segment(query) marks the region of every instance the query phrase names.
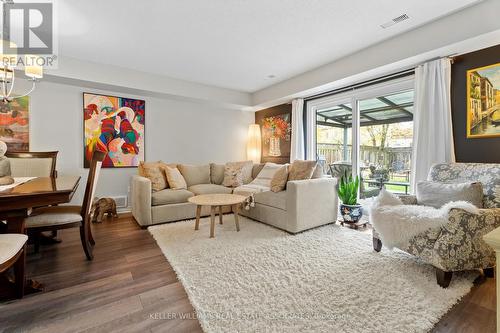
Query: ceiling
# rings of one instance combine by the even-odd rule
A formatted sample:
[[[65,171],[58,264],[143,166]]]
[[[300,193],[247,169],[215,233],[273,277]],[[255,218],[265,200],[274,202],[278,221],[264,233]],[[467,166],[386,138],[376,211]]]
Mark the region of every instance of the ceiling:
[[[478,2],[478,0],[446,0],[432,1],[410,0],[349,0],[283,0],[279,1],[259,0],[154,0],[142,1],[120,0],[65,0],[57,2],[59,43],[59,55],[105,64],[110,64],[185,80],[246,92],[254,92],[345,56]],[[405,13],[411,18],[383,30],[380,25]]]

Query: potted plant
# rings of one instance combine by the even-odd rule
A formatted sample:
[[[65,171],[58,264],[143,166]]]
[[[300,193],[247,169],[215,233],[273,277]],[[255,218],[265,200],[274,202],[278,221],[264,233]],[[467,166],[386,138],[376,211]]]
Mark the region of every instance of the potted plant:
[[[341,177],[339,186],[338,187],[338,194],[339,198],[342,202],[340,205],[340,213],[345,223],[356,223],[361,219],[362,215],[362,207],[357,201],[358,196],[359,180],[359,176],[353,179],[352,175],[347,176],[347,171],[344,176]]]

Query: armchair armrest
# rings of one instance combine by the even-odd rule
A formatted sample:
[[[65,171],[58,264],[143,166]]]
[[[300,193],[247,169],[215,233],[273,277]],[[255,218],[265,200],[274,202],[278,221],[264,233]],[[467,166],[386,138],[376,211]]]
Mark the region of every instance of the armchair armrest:
[[[336,190],[337,178],[319,178],[317,179],[290,181],[287,184],[287,197],[286,199],[288,231],[293,232],[297,232],[325,224],[334,222],[337,217],[338,198]]]
[[[495,254],[492,248],[485,243],[483,236],[500,226],[500,208],[491,208],[489,209],[480,209],[478,214],[473,214],[460,209],[452,209],[449,214],[449,222],[442,226],[441,231],[434,245],[434,250],[436,254],[435,258],[439,260],[439,265],[445,270],[462,270],[494,267],[495,261]]]
[[[138,223],[142,226],[152,225],[151,206],[151,196],[152,192],[151,181],[147,178],[136,175],[133,175],[131,181],[131,190],[132,210],[132,214]]]
[[[490,231],[500,226],[500,208],[489,208],[485,209],[479,209],[479,214],[473,214],[461,209],[452,209],[449,214],[449,222],[442,227],[443,231],[453,233],[460,231],[477,232],[486,229],[490,229]]]

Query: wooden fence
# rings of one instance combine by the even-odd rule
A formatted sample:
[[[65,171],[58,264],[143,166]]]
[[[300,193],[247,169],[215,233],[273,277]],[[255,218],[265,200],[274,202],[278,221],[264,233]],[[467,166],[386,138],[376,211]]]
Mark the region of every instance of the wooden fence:
[[[374,165],[379,168],[388,169],[395,171],[409,170],[411,166],[411,159],[412,147],[387,147],[381,150],[379,147],[367,146],[362,145],[360,151],[360,159],[362,164],[367,166]],[[333,144],[317,143],[317,157],[325,160],[327,165],[337,161],[344,161],[344,146],[341,144]],[[350,158],[352,150],[352,145],[347,145],[347,156]]]

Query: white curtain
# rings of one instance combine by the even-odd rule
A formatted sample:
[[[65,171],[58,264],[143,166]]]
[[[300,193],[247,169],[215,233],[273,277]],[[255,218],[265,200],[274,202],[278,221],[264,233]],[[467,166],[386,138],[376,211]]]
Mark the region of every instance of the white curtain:
[[[292,101],[292,122],[291,141],[291,145],[290,162],[299,159],[301,160],[304,159],[304,141],[303,118],[303,113],[304,99],[296,99]]]
[[[415,190],[415,184],[419,181],[427,179],[428,172],[432,164],[446,162],[455,162],[451,109],[451,95],[450,91],[451,79],[451,62],[449,58],[445,58],[428,62],[416,68],[415,73],[414,127],[412,166],[412,189]]]

